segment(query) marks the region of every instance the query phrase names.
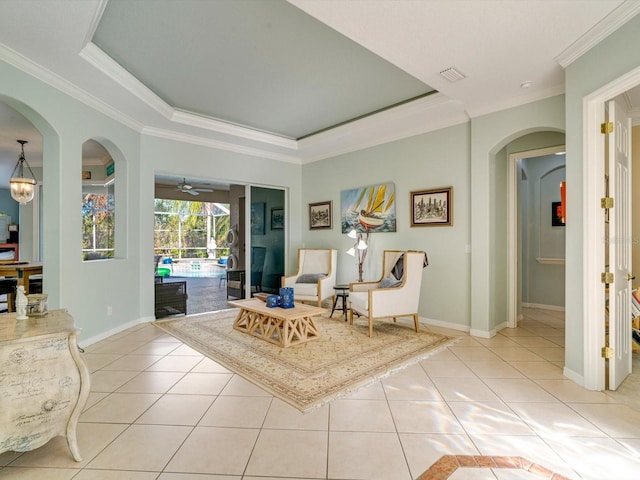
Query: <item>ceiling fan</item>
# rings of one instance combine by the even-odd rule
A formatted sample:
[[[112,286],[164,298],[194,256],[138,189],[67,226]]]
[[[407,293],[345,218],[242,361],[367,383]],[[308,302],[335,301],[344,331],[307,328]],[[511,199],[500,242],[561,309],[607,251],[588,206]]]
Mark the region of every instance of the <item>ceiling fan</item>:
[[[190,184],[186,182],[186,178],[183,178],[183,182],[177,185],[176,191],[177,190],[183,193],[187,193],[195,196],[199,195],[199,192],[209,193],[213,192],[213,189],[205,188],[196,188]]]

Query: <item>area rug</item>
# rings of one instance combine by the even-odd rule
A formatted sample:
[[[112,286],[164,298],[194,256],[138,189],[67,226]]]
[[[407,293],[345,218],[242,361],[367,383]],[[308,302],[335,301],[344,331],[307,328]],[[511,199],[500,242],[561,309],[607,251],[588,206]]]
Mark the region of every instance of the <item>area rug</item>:
[[[362,321],[350,325],[340,319],[320,317],[314,319],[320,332],[319,339],[286,348],[282,348],[232,328],[239,309],[230,309],[211,313],[159,320],[153,323],[176,338],[273,395],[304,412],[347,394],[399,369],[425,358],[454,342],[452,338],[430,332],[423,328],[417,333],[407,324],[380,321],[375,324],[373,338],[368,337],[368,324]]]

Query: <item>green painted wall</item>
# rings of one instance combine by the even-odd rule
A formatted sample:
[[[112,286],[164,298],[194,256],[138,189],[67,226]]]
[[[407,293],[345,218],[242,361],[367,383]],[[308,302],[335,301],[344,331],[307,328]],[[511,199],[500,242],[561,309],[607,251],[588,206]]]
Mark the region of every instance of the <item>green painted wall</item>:
[[[640,67],[640,16],[636,16],[566,68],[566,121],[567,143],[567,200],[569,221],[566,228],[566,242],[572,247],[567,249],[566,266],[566,367],[578,375],[584,375],[584,320],[583,303],[585,299],[583,288],[583,257],[584,253],[583,232],[584,228],[583,181],[584,170],[583,99],[618,78]]]
[[[300,241],[300,166],[143,135],[7,64],[0,61],[0,100],[10,105],[34,123],[43,135],[43,233],[44,291],[49,294],[49,308],[67,308],[82,330],[81,343],[88,339],[94,340],[141,321],[153,319],[153,224],[154,174],[158,172],[187,176],[227,180],[231,183],[253,183],[284,188],[291,217],[286,235],[287,241],[298,245]],[[81,262],[81,146],[87,139],[97,139],[109,152],[116,162],[116,236],[116,259],[98,262]],[[20,212],[21,217],[31,219],[32,203]],[[22,222],[21,235],[30,236],[29,226]],[[295,263],[295,254],[286,260]]]

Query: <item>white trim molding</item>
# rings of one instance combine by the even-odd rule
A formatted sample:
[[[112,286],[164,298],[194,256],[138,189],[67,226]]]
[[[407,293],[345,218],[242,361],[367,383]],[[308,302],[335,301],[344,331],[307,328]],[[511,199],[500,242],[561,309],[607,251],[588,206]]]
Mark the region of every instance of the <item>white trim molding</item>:
[[[565,259],[563,258],[551,258],[539,257],[535,260],[539,263],[545,265],[565,265]]]
[[[640,3],[636,0],[625,0],[621,5],[614,10],[606,17],[583,35],[576,41],[557,56],[555,59],[564,69],[628,21],[640,13]]]
[[[600,134],[600,125],[605,120],[604,107],[605,102],[640,84],[640,66],[629,72],[583,98],[583,143],[582,148],[584,160],[583,175],[583,242],[582,265],[583,276],[582,295],[583,300],[582,309],[584,328],[583,361],[584,369],[583,386],[590,390],[603,390],[605,386],[605,361],[600,354],[601,349],[605,344],[605,332],[602,322],[602,316],[605,309],[604,289],[600,280],[600,274],[605,263],[604,249],[602,245],[602,239],[604,235],[604,213],[600,206],[599,199],[604,196],[604,136]]]
[[[564,312],[566,307],[562,306],[548,305],[544,304],[530,303],[523,303],[522,306],[528,308],[533,308],[545,310],[555,311],[559,311]]]

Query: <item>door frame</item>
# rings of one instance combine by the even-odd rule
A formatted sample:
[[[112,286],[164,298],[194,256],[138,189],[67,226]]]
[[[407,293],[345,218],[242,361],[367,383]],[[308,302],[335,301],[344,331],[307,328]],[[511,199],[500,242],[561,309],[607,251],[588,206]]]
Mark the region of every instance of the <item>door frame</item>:
[[[283,195],[283,205],[285,220],[283,252],[283,275],[288,271],[287,254],[289,247],[289,222],[288,218],[289,210],[289,189],[285,187],[254,183],[249,183],[245,185],[245,196],[246,200],[245,207],[245,242],[245,298],[252,298],[250,273],[252,259],[251,258],[252,235],[251,232],[251,216],[252,188],[258,188],[282,191]],[[265,225],[267,222],[269,213],[265,211]]]
[[[605,304],[603,286],[600,279],[604,264],[604,249],[602,243],[604,232],[604,214],[599,201],[604,195],[604,158],[605,138],[600,132],[600,124],[605,121],[605,102],[640,84],[640,67],[639,67],[616,79],[583,98],[583,138],[582,153],[585,160],[583,168],[582,196],[583,204],[583,241],[582,264],[583,273],[582,296],[582,314],[584,319],[583,358],[584,371],[583,386],[590,390],[605,390],[605,361],[600,354],[601,349],[605,344],[605,333],[602,321]]]
[[[520,245],[519,204],[518,177],[517,161],[551,155],[565,151],[565,144],[552,147],[549,147],[510,154],[508,158],[507,187],[507,214],[508,218],[507,225],[508,238],[507,243],[508,266],[507,285],[507,328],[517,328],[517,322],[521,319],[518,313],[521,302],[521,272],[519,267]]]

